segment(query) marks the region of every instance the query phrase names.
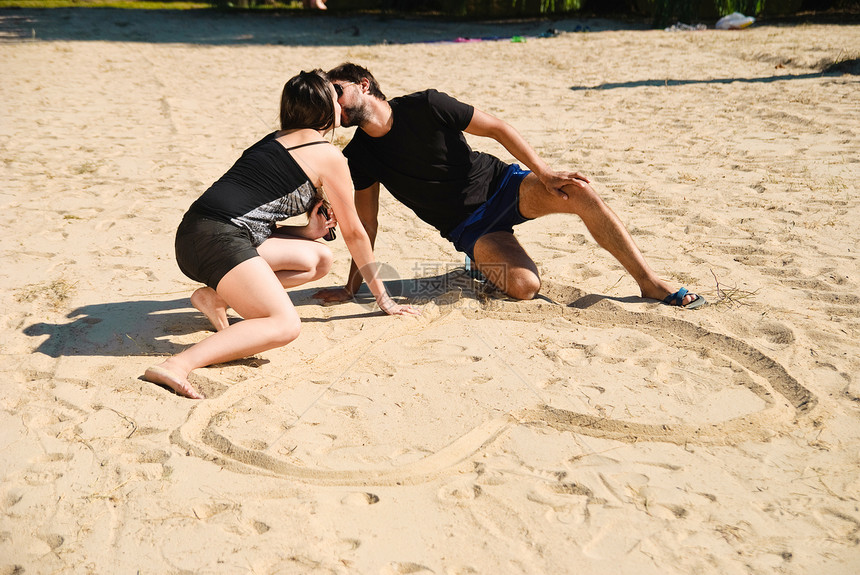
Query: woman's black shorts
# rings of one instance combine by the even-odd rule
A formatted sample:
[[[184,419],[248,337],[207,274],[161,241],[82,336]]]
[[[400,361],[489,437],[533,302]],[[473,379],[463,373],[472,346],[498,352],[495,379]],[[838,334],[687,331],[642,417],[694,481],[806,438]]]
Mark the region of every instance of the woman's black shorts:
[[[238,264],[259,255],[252,243],[250,232],[232,224],[211,219],[188,211],[184,217],[178,228],[175,240],[175,250],[177,262],[182,272],[191,279],[205,284],[214,289],[225,275]]]

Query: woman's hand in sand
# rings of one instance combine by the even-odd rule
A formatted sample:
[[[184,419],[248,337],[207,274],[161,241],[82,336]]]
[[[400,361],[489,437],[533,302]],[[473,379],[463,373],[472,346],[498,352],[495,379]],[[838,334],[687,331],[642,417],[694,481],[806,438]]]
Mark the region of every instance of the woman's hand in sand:
[[[388,315],[421,315],[421,311],[418,309],[410,305],[405,305],[397,304],[387,293],[376,300],[380,308]]]
[[[397,304],[387,293],[376,301],[380,308],[388,315],[421,315],[421,310],[410,305],[405,305]],[[340,288],[325,288],[315,293],[312,297],[321,300],[324,304],[341,303],[352,300],[355,295],[345,287]]]
[[[318,291],[311,297],[321,300],[321,302],[325,304],[338,303],[343,303],[352,300],[355,295],[345,287],[341,287],[339,288],[326,288]]]

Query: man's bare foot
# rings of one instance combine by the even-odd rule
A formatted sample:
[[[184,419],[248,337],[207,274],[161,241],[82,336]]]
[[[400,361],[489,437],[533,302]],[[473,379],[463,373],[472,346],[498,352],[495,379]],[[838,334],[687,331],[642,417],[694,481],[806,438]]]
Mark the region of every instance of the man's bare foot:
[[[204,396],[195,390],[185,377],[181,377],[166,368],[161,365],[148,368],[143,376],[146,380],[157,384],[164,385],[172,389],[180,395],[194,399],[204,399]]]
[[[227,316],[227,304],[213,289],[207,286],[197,289],[190,297],[192,305],[207,317],[217,332],[221,331],[230,325]]]

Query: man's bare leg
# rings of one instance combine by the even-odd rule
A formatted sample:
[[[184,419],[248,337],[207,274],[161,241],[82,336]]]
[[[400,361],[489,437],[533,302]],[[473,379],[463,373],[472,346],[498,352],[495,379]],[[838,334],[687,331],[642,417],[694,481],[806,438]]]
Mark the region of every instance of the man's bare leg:
[[[578,215],[582,220],[597,243],[618,260],[639,285],[642,297],[653,299],[662,300],[675,291],[651,269],[638,247],[623,224],[617,216],[603,201],[588,183],[583,182],[580,186],[567,186],[563,189],[570,197],[565,200],[548,191],[534,174],[529,174],[520,185],[519,210],[524,217],[534,218],[553,213],[568,213]],[[696,294],[689,293],[683,298],[682,305],[686,305],[697,298]]]
[[[538,292],[540,288],[540,280],[537,268],[534,262],[527,254],[514,235],[508,232],[501,231],[484,235],[478,239],[474,247],[475,264],[489,282],[511,297],[524,300],[532,299]]]

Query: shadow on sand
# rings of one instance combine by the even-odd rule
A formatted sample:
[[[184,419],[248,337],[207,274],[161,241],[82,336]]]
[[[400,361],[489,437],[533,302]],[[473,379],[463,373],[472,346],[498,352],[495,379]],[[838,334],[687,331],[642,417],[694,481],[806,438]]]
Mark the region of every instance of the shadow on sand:
[[[169,300],[139,300],[93,304],[77,308],[68,313],[69,323],[36,323],[23,328],[23,333],[31,337],[49,336],[32,351],[56,358],[67,356],[162,356],[173,355],[187,348],[188,344],[174,341],[193,333],[212,330],[212,326],[202,313],[192,307],[187,297]],[[463,301],[471,309],[479,312],[487,307],[493,308],[505,302],[517,303],[480,278],[476,278],[461,266],[433,275],[408,279],[392,278],[384,280],[388,293],[398,301],[420,306],[433,302],[441,306]],[[632,302],[649,301],[638,297],[615,297],[584,293],[577,288],[547,283],[533,301],[564,307],[583,309],[594,307],[605,301]],[[344,320],[383,315],[371,294],[364,285],[352,301],[365,309],[356,312],[353,304],[348,308],[349,313],[337,314],[338,304],[329,305],[334,311],[329,318],[312,317],[301,319],[306,324]],[[322,287],[289,291],[290,299],[297,308],[322,305],[314,296]],[[524,313],[528,313],[531,302],[520,302]],[[243,321],[233,316],[231,322]]]
[[[456,21],[433,18],[400,18],[363,14],[313,14],[295,11],[281,12],[227,12],[210,9],[174,11],[170,10],[126,10],[103,8],[67,9],[0,9],[0,42],[47,41],[88,41],[173,43],[218,45],[350,46],[444,42],[453,42],[459,39],[510,41],[514,36],[525,37],[549,36],[568,32],[628,29],[644,29],[645,25],[604,19],[568,19],[564,20],[532,19],[502,22],[498,21]]]
[[[593,86],[571,86],[571,91],[600,90],[607,90],[646,87],[669,87],[702,84],[731,84],[736,82],[745,83],[771,83],[783,81],[819,78],[827,76],[854,75],[860,75],[860,59],[853,59],[839,62],[831,65],[819,72],[796,74],[786,74],[762,77],[703,79],[687,79],[683,80],[673,79],[654,79],[602,84]]]
[[[192,307],[188,297],[169,300],[146,299],[93,304],[76,308],[67,314],[68,322],[56,323],[41,322],[24,327],[23,333],[31,337],[49,336],[32,351],[55,358],[66,356],[107,356],[172,355],[186,348],[188,344],[174,343],[175,339],[198,332],[211,330],[212,326],[202,313]],[[463,269],[431,277],[403,280],[396,278],[384,281],[392,297],[413,302],[424,303],[452,290],[471,290],[471,279],[464,276]],[[382,314],[369,291],[364,286],[355,299],[365,310],[329,318],[303,318],[302,322],[309,323],[343,320]],[[289,290],[290,299],[297,308],[322,305],[313,296],[320,288]]]

